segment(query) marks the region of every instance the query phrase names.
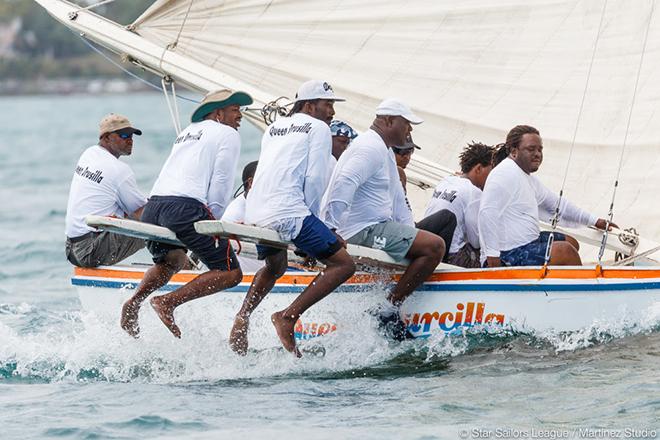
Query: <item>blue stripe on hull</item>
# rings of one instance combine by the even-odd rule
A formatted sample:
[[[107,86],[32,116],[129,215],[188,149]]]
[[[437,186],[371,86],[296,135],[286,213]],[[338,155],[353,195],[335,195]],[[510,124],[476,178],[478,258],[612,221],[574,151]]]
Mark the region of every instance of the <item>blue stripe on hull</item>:
[[[447,292],[472,291],[542,292],[555,291],[619,291],[660,289],[660,282],[654,282],[591,284],[462,284],[437,283],[425,284],[419,291]],[[139,283],[133,282],[90,279],[72,278],[72,284],[78,286],[110,288],[118,289],[122,288],[135,289]],[[358,285],[350,284],[340,286],[336,292],[362,292],[370,290],[373,285],[362,284]],[[273,293],[301,293],[306,286],[300,285],[294,285],[280,286],[276,285],[272,290]],[[231,292],[247,292],[249,285],[239,285],[227,290]],[[168,284],[160,290],[171,291],[181,286],[183,284]]]

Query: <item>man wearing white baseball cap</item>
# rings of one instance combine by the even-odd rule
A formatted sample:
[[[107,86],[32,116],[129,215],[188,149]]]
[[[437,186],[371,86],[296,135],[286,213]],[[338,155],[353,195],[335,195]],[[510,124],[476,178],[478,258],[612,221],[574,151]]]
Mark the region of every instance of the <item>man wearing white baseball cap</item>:
[[[355,266],[343,243],[318,218],[321,199],[327,185],[329,175],[328,170],[332,143],[329,125],[334,114],[334,102],[344,100],[335,95],[331,87],[327,82],[312,80],[301,85],[296,96],[294,106],[288,116],[279,118],[266,129],[263,137],[259,162],[251,189],[247,197],[245,223],[276,230],[282,240],[289,240],[308,255],[323,262],[326,267],[287,308],[272,315],[271,320],[285,349],[299,356],[294,337],[294,325],[303,312],[322,299],[349,278],[355,272]],[[265,261],[265,266],[256,273],[242,306],[236,316],[230,335],[230,347],[239,354],[245,355],[248,347],[247,335],[250,315],[284,273],[288,263],[286,250],[257,245],[258,258]]]
[[[130,121],[124,116],[112,113],[105,116],[99,123],[99,144],[87,148],[80,157],[74,171],[69,194],[66,217],[66,245],[65,250],[67,258],[72,264],[82,267],[92,267],[115,264],[145,247],[144,240],[116,234],[106,231],[102,232],[88,226],[83,219],[89,214],[95,215],[139,218],[146,200],[142,192],[138,189],[133,171],[127,164],[119,160],[119,157],[131,155],[133,146],[133,135],[141,135],[142,131],[133,127]]]
[[[398,308],[417,286],[423,283],[441,261],[445,251],[444,241],[436,235],[412,226],[409,217],[402,217],[402,213],[410,214],[406,206],[400,206],[405,200],[392,148],[404,146],[407,137],[412,130],[412,126],[423,122],[407,105],[396,99],[386,99],[376,108],[376,118],[368,131],[359,135],[342,155],[336,165],[322,203],[322,218],[327,225],[350,243],[382,250],[389,254],[396,261],[409,260],[409,265],[388,297],[391,305],[380,313],[379,319],[387,334],[397,340],[407,337],[406,329],[400,317]]]

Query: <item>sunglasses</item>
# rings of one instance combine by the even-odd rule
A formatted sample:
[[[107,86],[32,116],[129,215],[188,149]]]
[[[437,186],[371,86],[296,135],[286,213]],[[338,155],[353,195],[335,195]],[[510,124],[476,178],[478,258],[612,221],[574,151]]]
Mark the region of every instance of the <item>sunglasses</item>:
[[[128,139],[132,139],[133,135],[133,133],[116,133],[120,138],[124,140]]]
[[[414,148],[402,148],[392,147],[393,152],[398,155],[402,155],[405,156],[413,154]]]

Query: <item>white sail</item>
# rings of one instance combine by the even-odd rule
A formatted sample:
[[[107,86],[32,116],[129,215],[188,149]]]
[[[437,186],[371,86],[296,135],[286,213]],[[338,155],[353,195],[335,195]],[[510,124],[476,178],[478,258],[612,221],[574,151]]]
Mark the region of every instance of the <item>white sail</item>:
[[[660,137],[660,83],[656,78],[660,68],[660,20],[651,15],[653,1],[540,0],[380,1],[348,0],[309,1],[165,0],[157,2],[134,23],[135,32],[162,46],[177,44],[172,50],[278,96],[293,96],[299,83],[313,77],[329,81],[348,102],[336,106],[339,116],[363,130],[369,126],[376,104],[385,97],[396,96],[408,102],[426,121],[412,133],[423,149],[414,156],[455,168],[458,154],[467,141],[501,142],[509,128],[522,123],[539,127],[547,149],[540,175],[556,191],[561,187],[595,44],[596,49],[566,186],[565,196],[603,217],[607,213],[626,131],[648,20],[650,29],[630,126],[614,217],[621,225],[633,225],[646,234],[660,240],[659,208],[652,202],[660,188],[658,164]],[[428,195],[414,198],[418,209]]]
[[[243,89],[253,94],[261,105],[282,95],[292,98],[300,82],[312,78],[327,79],[349,101],[336,105],[337,115],[361,130],[369,127],[375,106],[383,97],[400,97],[427,120],[412,133],[423,149],[415,154],[408,174],[431,183],[456,166],[458,154],[467,141],[501,142],[511,126],[523,123],[539,127],[546,147],[545,161],[539,175],[553,189],[559,191],[568,166],[567,197],[602,217],[607,214],[626,130],[628,134],[615,209],[615,219],[621,226],[635,226],[642,234],[660,241],[660,222],[654,221],[660,210],[653,203],[660,186],[656,161],[660,132],[660,83],[653,78],[660,68],[660,22],[653,13],[654,0],[621,1],[611,0],[472,0],[422,1],[294,0],[282,1],[240,0],[157,0],[130,28],[132,33],[85,12],[73,23],[64,11],[55,17],[118,53],[126,54],[200,92],[223,85]],[[417,191],[410,197],[419,215],[429,195]],[[60,0],[36,0],[53,12]],[[581,115],[580,109],[593,53],[593,65]],[[638,72],[639,82],[629,128],[628,121]],[[570,165],[568,161],[574,132],[577,136]]]

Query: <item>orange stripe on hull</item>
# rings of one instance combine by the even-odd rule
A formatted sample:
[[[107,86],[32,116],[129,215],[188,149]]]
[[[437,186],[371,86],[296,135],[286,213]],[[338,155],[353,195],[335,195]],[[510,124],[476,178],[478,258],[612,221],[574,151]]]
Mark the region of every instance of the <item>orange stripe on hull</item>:
[[[441,272],[435,273],[428,278],[427,282],[493,280],[548,279],[572,279],[579,280],[604,278],[609,279],[643,279],[660,278],[660,269],[641,269],[603,268],[586,267],[584,268],[549,268],[545,276],[542,268],[489,269],[468,271],[464,270],[459,270],[455,272]],[[79,276],[101,278],[128,279],[137,281],[142,279],[144,270],[130,270],[118,268],[84,268],[74,267],[74,275]],[[385,274],[377,275],[360,273],[352,277],[347,283],[356,284],[374,283],[378,281],[385,282],[399,279],[401,275],[389,275]],[[282,284],[307,285],[317,274],[312,271],[307,274],[285,275],[277,281]],[[183,271],[174,275],[171,282],[180,283],[187,283],[200,274],[187,271]],[[251,283],[253,276],[246,274],[243,279],[243,283]]]

